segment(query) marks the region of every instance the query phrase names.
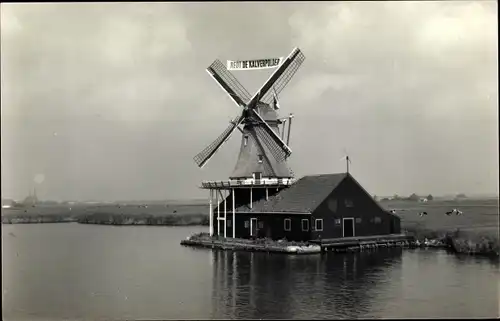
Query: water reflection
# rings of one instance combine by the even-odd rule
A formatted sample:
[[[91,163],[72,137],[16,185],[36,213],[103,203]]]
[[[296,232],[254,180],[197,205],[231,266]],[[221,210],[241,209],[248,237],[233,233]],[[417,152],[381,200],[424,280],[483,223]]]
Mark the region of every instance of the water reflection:
[[[401,270],[402,250],[395,248],[381,250],[374,252],[365,252],[341,254],[295,256],[246,252],[213,251],[213,279],[212,318],[286,319],[355,318],[363,316],[377,308],[372,306],[373,298],[378,294],[377,287],[382,286],[397,274],[392,270]]]

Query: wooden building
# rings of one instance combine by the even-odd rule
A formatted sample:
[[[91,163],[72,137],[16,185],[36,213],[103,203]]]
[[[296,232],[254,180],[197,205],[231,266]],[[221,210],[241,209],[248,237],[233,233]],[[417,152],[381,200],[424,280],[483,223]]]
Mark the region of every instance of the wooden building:
[[[232,188],[227,196],[223,198],[218,207],[211,209],[211,234],[229,237],[246,238],[262,238],[283,239],[301,241],[328,239],[357,236],[373,236],[395,234],[400,234],[400,218],[383,209],[361,185],[348,173],[329,174],[305,176],[286,187],[275,188],[265,184],[260,186],[254,182],[250,188],[238,189]],[[232,201],[238,199],[233,206]]]

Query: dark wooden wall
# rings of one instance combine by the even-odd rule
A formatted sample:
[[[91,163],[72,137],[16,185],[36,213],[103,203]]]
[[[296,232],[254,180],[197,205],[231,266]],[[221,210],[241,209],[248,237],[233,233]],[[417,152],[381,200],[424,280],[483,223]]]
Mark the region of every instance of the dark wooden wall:
[[[257,218],[257,237],[262,238],[267,237],[276,240],[286,238],[287,240],[300,241],[305,241],[311,239],[311,230],[310,215],[305,215],[295,214],[291,215],[281,214],[262,214],[236,213],[236,237],[241,238],[250,238],[250,218]],[[227,228],[226,232],[227,237],[232,237],[232,218],[232,214],[228,214]],[[302,231],[301,219],[309,219],[309,231]],[[285,231],[284,226],[284,221],[287,217],[291,219],[291,231]],[[218,235],[217,223],[215,216],[214,225],[214,234]],[[222,227],[220,235],[223,235],[223,222]],[[248,221],[247,225],[244,224]]]
[[[360,187],[349,175],[340,184],[320,205],[312,214],[312,239],[323,238],[339,238],[343,236],[342,218],[346,218],[351,217],[355,219],[355,236],[365,236],[391,234],[395,234],[400,233],[400,218],[387,212],[378,206],[375,200]],[[314,228],[315,219],[323,219],[323,231],[315,231]],[[340,219],[340,224],[336,224],[335,219]],[[352,205],[351,207],[346,206],[346,201]]]

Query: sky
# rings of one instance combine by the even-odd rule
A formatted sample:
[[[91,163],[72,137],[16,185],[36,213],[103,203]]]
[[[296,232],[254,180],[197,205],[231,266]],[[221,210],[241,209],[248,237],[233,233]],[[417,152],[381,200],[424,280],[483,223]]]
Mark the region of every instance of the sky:
[[[293,153],[288,163],[297,175],[345,172],[345,161],[340,159],[347,153],[352,161],[349,172],[373,195],[435,194],[498,194],[499,161],[498,142],[498,64],[497,1],[359,2],[309,2],[103,3],[1,4],[1,142],[2,198],[22,199],[36,186],[38,198],[54,200],[141,200],[208,198],[208,192],[199,188],[201,180],[226,180],[235,166],[242,135],[237,132],[201,170],[192,158],[220,134],[241,111],[204,70],[216,59],[223,61],[287,56],[294,47],[299,47],[307,58],[280,96],[281,116],[294,113],[290,142]],[[252,94],[268,78],[272,70],[232,72]]]

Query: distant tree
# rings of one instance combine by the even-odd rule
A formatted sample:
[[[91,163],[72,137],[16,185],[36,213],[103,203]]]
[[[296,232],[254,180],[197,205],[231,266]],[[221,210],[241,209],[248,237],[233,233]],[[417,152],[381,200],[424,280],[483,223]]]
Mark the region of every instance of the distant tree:
[[[429,201],[432,201],[434,199],[432,195],[430,193],[427,197],[428,202]]]
[[[400,198],[398,194],[394,194],[393,199],[396,200],[400,200]]]
[[[416,194],[415,193],[411,194],[408,198],[408,200],[417,201],[421,198]]]
[[[47,200],[43,201],[40,201],[41,204],[50,205],[57,205],[58,203],[57,201]]]
[[[463,199],[467,198],[465,194],[461,193],[460,193],[456,195],[456,198],[459,199]]]

